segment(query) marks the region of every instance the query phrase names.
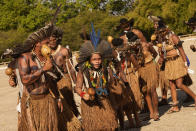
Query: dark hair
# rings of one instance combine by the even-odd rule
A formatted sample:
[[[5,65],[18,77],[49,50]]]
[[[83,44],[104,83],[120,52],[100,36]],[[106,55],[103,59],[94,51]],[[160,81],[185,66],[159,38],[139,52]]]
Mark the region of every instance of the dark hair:
[[[166,28],[165,23],[161,20],[159,21],[158,22],[158,27],[159,29],[164,28]]]
[[[124,24],[128,22],[129,21],[125,18],[121,18],[120,20],[120,24]]]
[[[161,20],[158,21],[158,27],[159,29],[163,28],[167,28],[166,27],[165,23],[162,17],[160,16],[157,17]]]
[[[85,33],[81,33],[79,34],[82,39],[85,40],[90,40],[90,35],[86,33],[84,34]]]
[[[129,41],[129,42],[133,42],[138,39],[138,36],[136,35],[132,32],[127,32],[126,35]]]
[[[129,28],[127,27],[132,27],[134,23],[134,19],[133,18],[129,20],[125,18],[121,18],[120,21],[120,25],[116,27],[116,31],[118,31],[122,29]]]
[[[54,27],[53,32],[52,30],[51,36],[56,38],[57,42],[57,44],[60,44],[62,40],[63,34],[63,30],[57,27]]]
[[[188,20],[188,24],[192,24],[196,23],[196,16],[195,18],[193,17]]]
[[[114,38],[112,41],[112,45],[116,47],[123,45],[123,39],[119,38]]]

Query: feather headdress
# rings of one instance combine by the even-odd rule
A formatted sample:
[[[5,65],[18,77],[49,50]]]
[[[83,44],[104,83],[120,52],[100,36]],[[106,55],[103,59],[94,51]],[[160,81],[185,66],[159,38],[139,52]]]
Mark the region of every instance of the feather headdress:
[[[91,23],[91,26],[92,30],[90,34],[90,37],[91,41],[95,48],[96,49],[100,39],[100,33],[101,33],[99,29],[97,34],[96,34],[93,23]]]
[[[97,53],[101,54],[102,59],[108,58],[110,57],[112,53],[112,49],[110,45],[107,41],[103,40],[100,39],[100,30],[99,30],[97,35],[96,36],[95,30],[93,26],[93,24],[91,24],[92,28],[92,31],[90,35],[91,41],[88,41],[83,44],[80,49],[80,55],[78,60],[80,64],[84,63],[84,62],[88,61],[93,53]]]
[[[25,40],[24,44],[22,44],[17,46],[13,49],[13,53],[10,55],[14,58],[15,58],[19,57],[22,53],[29,52],[32,50],[36,43],[40,42],[45,39],[51,36],[51,34],[53,31],[53,25],[50,24],[29,35],[27,39]]]
[[[33,45],[36,44],[36,43],[41,41],[50,36],[53,31],[53,28],[54,26],[50,24],[48,25],[47,25],[44,27],[33,33],[29,35],[25,42],[26,43],[24,44],[29,43]]]

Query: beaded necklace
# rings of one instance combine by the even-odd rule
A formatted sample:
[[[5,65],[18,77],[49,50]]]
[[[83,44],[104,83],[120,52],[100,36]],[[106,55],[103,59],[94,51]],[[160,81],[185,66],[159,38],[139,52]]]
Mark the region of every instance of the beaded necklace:
[[[85,65],[89,70],[90,77],[90,81],[92,86],[95,90],[97,95],[108,95],[108,93],[106,89],[106,84],[107,82],[103,72],[103,67],[100,71],[96,71],[92,70],[92,65],[87,61],[85,64]]]

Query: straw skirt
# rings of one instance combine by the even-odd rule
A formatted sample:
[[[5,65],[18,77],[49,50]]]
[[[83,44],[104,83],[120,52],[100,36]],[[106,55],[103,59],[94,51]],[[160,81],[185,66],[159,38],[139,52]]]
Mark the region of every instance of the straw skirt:
[[[105,98],[96,98],[95,100],[91,101],[86,101],[82,100],[81,103],[81,111],[82,123],[82,127],[84,131],[115,131],[115,130],[118,126],[118,125],[115,112],[110,103],[109,99],[107,97]]]
[[[63,75],[67,78],[63,78],[59,81],[58,81],[57,85],[60,92],[63,96],[67,103],[70,107],[72,111],[75,115],[76,117],[80,114],[77,108],[77,107],[76,103],[74,99],[74,95],[73,93],[71,80],[69,75],[68,73]]]
[[[128,68],[127,70],[126,77],[131,87],[131,89],[133,93],[137,106],[137,107],[140,111],[143,107],[143,98],[142,94],[140,90],[138,76],[135,74],[138,72],[133,71],[133,70],[132,68]]]
[[[153,62],[155,61],[152,61],[146,64],[142,67],[139,70],[139,74],[140,86],[143,87],[141,88],[146,87],[146,89],[142,89],[143,92],[148,91],[149,91],[153,88],[157,88],[158,86],[158,74],[157,70],[156,63]]]
[[[27,95],[23,94],[21,101],[21,108],[22,112],[21,113],[21,122],[18,129],[20,131],[58,131],[58,121],[57,106],[56,101],[50,94],[44,95],[36,95],[28,97]]]
[[[165,75],[166,79],[171,80],[175,80],[184,76],[187,74],[187,70],[184,63],[182,58],[180,57],[179,57],[174,60],[170,60],[166,61],[165,68]]]

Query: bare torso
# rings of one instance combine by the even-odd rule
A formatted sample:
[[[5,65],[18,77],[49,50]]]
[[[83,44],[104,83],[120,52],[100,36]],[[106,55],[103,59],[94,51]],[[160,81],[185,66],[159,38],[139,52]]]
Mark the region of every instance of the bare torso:
[[[41,77],[43,73],[42,69],[39,69],[39,68],[35,60],[32,59],[33,56],[32,53],[24,53],[19,59],[18,63],[19,71],[23,85],[24,85],[24,92],[29,93],[35,94],[34,93],[42,94],[48,91],[48,86],[47,88],[46,83],[44,80],[43,82]]]

